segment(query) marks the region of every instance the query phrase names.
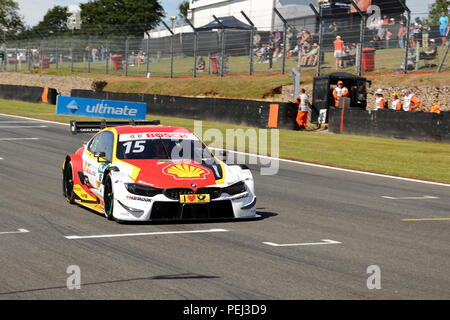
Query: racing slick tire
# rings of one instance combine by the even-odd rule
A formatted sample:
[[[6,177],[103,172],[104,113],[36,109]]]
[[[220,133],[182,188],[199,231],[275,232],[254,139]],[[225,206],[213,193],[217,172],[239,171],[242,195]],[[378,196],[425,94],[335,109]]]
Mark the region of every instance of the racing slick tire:
[[[74,204],[75,202],[75,194],[73,190],[74,183],[73,176],[72,166],[70,160],[66,165],[63,172],[63,193],[67,200],[70,204]]]
[[[114,196],[112,184],[111,177],[108,175],[105,180],[104,191],[104,206],[105,216],[108,220],[112,221],[115,220],[114,217],[113,213],[114,209]]]

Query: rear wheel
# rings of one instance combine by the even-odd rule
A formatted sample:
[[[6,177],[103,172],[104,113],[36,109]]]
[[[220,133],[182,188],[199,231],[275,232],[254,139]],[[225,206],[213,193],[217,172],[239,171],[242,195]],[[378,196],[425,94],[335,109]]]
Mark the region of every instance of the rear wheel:
[[[112,183],[109,175],[106,179],[104,187],[104,207],[105,215],[108,220],[114,220],[113,212],[114,208],[114,195],[112,187]]]
[[[70,204],[74,204],[75,202],[75,195],[73,189],[74,184],[72,167],[71,162],[67,162],[67,163],[64,169],[63,176],[63,193],[67,200]]]

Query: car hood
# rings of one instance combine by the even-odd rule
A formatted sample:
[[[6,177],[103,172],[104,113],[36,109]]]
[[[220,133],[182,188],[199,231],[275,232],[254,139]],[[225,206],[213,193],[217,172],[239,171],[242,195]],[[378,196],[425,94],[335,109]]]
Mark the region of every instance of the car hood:
[[[133,167],[131,176],[135,183],[141,184],[163,189],[168,188],[196,188],[208,186],[216,184],[216,181],[221,178],[221,168],[207,166],[200,164],[194,161],[166,160],[130,160],[121,160],[121,162]],[[219,176],[217,171],[220,171]]]

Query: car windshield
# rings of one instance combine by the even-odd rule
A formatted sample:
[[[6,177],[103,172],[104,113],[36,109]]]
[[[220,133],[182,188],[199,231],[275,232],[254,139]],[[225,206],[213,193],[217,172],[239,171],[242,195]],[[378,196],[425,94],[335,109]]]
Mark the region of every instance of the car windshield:
[[[156,138],[158,139],[129,140],[119,139],[117,151],[117,159],[137,159],[142,160],[146,159],[177,160],[192,160],[200,163],[205,162],[215,162],[215,159],[209,151],[199,140],[183,139],[172,139]]]

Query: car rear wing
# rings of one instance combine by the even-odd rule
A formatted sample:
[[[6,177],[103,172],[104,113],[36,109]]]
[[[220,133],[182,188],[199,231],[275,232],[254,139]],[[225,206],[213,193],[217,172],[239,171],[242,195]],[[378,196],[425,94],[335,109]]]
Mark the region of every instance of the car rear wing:
[[[135,126],[156,125],[160,125],[160,120],[146,121],[137,121],[133,120],[127,121],[115,121],[107,122],[106,120],[98,121],[82,121],[70,120],[70,129],[72,134],[83,133],[95,133],[100,131],[108,127],[129,126],[127,125]]]

